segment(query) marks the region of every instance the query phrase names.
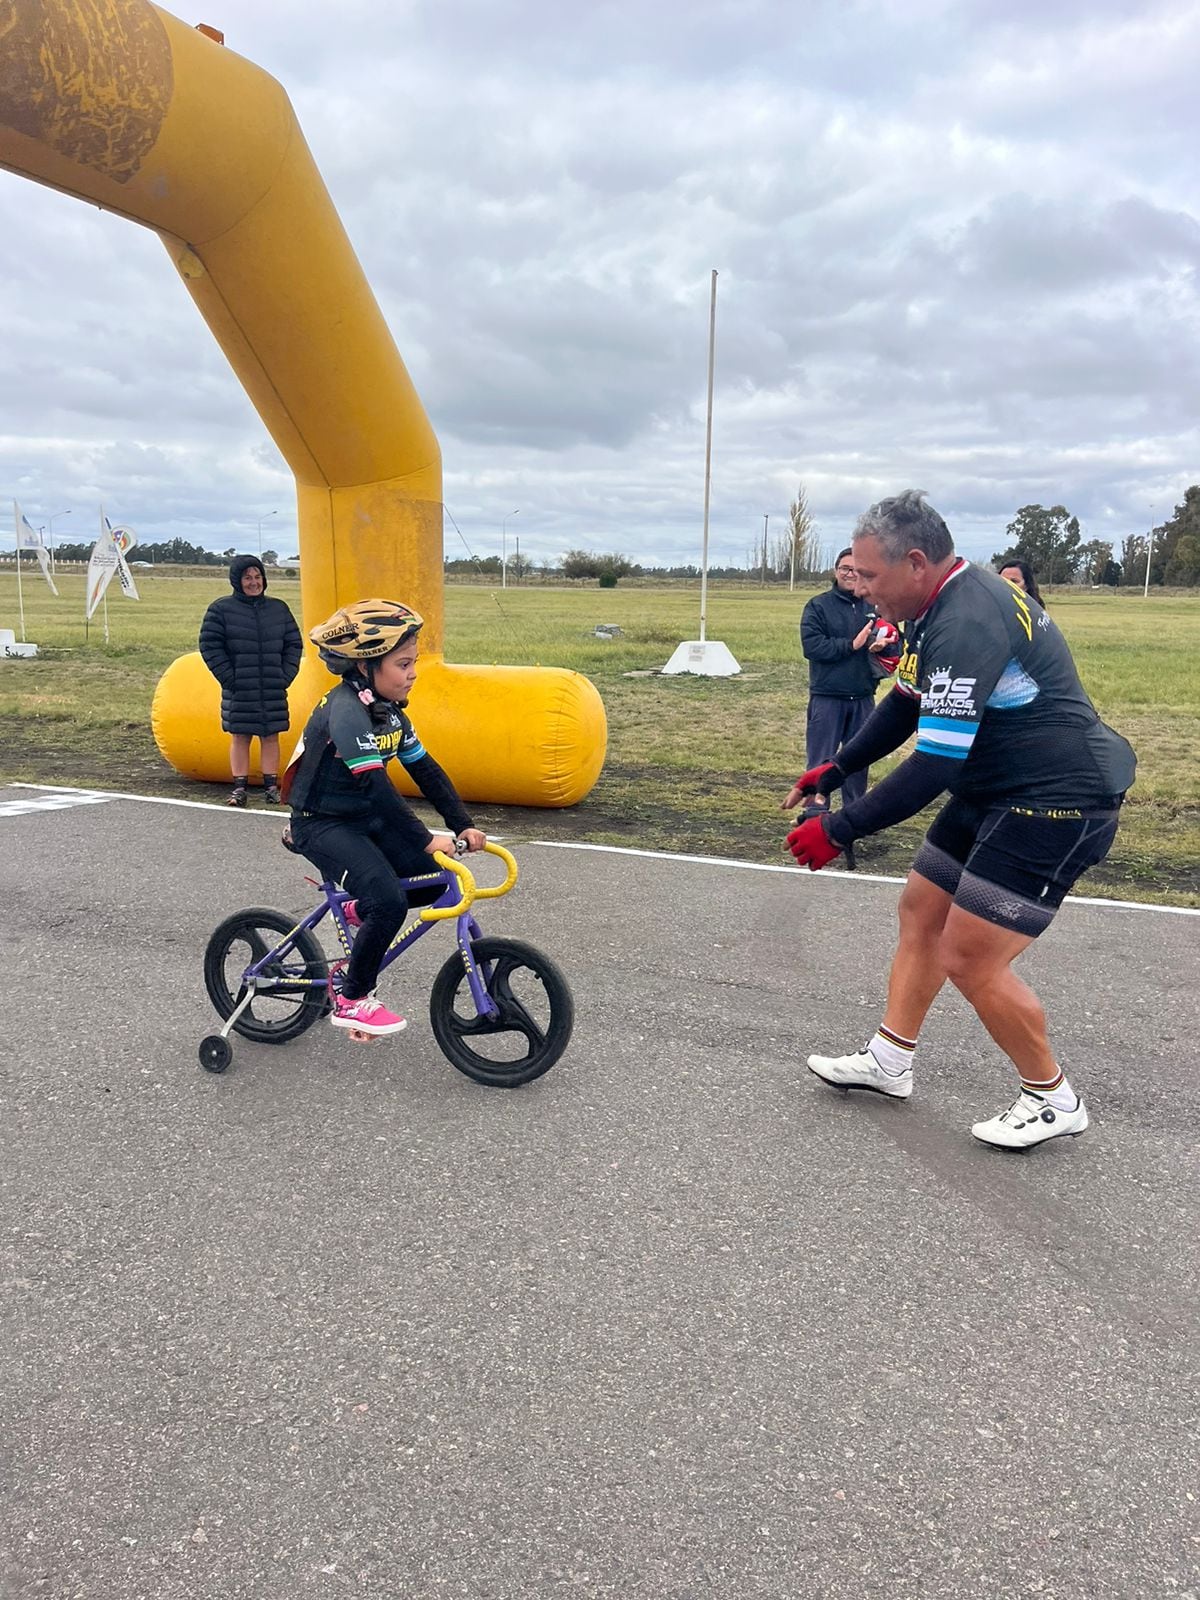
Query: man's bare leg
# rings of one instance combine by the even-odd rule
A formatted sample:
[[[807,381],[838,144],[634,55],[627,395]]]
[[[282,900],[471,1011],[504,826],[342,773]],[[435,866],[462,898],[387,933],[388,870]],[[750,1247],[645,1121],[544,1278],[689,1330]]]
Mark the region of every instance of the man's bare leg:
[[[947,977],[941,957],[942,934],[953,905],[952,896],[917,873],[910,872],[899,902],[900,934],[889,977],[887,1002],[882,1025],[902,1037],[915,1040],[930,1008]]]
[[[895,1098],[908,1098],[913,1088],[912,1061],[920,1026],[947,976],[939,955],[944,926],[953,903],[951,895],[917,873],[911,871],[899,903],[900,934],[889,977],[887,1008],[879,1029],[863,1049],[841,1057],[809,1056],[808,1069],[824,1081],[840,1088],[864,1088]]]
[[[1031,937],[995,925],[955,905],[945,920],[940,956],[947,977],[970,1003],[994,1041],[1014,1063],[1024,1084],[1032,1086],[1050,1084],[1060,1076],[1048,1039],[1044,1009],[1033,990],[1011,970],[1011,964],[1033,941]]]

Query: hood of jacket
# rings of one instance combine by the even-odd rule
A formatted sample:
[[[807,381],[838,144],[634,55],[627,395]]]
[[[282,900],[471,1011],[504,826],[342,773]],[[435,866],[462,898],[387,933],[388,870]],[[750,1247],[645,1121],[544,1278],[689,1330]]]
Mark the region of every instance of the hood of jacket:
[[[249,598],[244,595],[241,586],[242,575],[250,568],[257,568],[262,576],[264,593],[267,586],[267,579],[264,565],[258,556],[251,555],[238,555],[232,560],[229,570],[229,581],[235,595],[241,598]]]

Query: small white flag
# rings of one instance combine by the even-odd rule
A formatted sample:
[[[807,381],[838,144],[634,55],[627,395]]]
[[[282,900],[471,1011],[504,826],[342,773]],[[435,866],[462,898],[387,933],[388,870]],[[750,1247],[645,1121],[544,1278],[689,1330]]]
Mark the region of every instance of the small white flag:
[[[58,592],[51,575],[49,557],[42,538],[41,531],[34,528],[20,510],[18,503],[13,500],[17,550],[32,550],[36,555],[42,572],[52,592],[57,596]]]

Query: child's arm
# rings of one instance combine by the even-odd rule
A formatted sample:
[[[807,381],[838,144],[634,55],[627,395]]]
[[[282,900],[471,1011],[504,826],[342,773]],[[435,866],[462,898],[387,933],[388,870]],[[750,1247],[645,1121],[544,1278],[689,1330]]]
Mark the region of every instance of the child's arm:
[[[426,851],[432,838],[431,832],[394,788],[384,768],[380,766],[360,773],[359,780],[368,787],[373,808],[395,834],[419,851]]]
[[[404,762],[405,766],[426,799],[432,804],[449,828],[457,835],[473,829],[474,824],[448,776],[432,756],[424,752],[416,760]]]

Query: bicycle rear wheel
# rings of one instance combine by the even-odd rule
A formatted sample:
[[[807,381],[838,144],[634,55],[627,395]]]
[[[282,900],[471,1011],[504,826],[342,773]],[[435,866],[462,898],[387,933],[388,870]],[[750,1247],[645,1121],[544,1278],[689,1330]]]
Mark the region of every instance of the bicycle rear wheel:
[[[205,984],[211,1001],[222,1019],[229,1019],[245,992],[244,973],[274,950],[278,954],[257,977],[261,987],[233,1024],[234,1031],[253,1042],[280,1044],[297,1037],[326,1013],[328,966],[324,951],[310,930],[302,931],[285,940],[295,927],[295,919],[269,908],[254,907],[235,913],[220,923],[207,944],[204,961]],[[313,987],[307,980],[318,980],[322,987]]]
[[[573,1000],[565,976],[551,959],[525,942],[501,937],[485,937],[473,941],[472,950],[488,993],[500,1009],[497,1018],[481,1017],[477,1013],[462,957],[456,950],[438,972],[430,994],[430,1023],[441,1050],[457,1069],[485,1086],[515,1088],[546,1073],[559,1059],[569,1043],[573,1026]]]

